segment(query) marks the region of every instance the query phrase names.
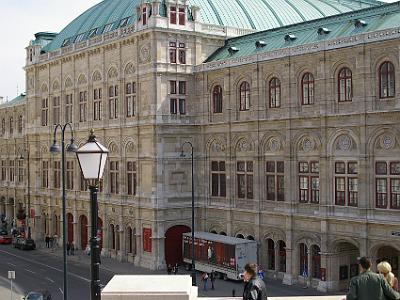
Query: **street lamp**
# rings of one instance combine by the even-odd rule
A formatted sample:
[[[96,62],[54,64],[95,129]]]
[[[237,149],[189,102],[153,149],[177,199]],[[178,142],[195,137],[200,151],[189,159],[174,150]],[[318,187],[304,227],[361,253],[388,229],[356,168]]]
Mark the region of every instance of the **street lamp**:
[[[92,128],[87,142],[75,152],[84,178],[85,180],[89,180],[89,185],[91,204],[91,237],[90,241],[91,257],[91,300],[100,300],[101,298],[99,271],[100,259],[99,260],[100,251],[97,237],[98,223],[98,208],[97,199],[98,185],[99,181],[102,177],[109,150],[98,142],[95,136]]]
[[[28,239],[31,239],[31,235],[30,220],[31,216],[30,207],[30,155],[29,148],[28,148],[25,150],[27,155],[27,186],[28,190],[27,192],[28,202],[27,206],[28,214],[26,224],[26,226],[28,230]],[[22,153],[21,152],[20,159],[20,160],[24,160],[24,157]]]
[[[195,224],[195,220],[194,199],[194,160],[193,151],[194,149],[192,143],[188,141],[187,141],[182,144],[181,149],[181,157],[185,157],[184,150],[185,143],[186,144],[190,145],[191,149],[191,171],[192,177],[191,175],[192,195],[192,201],[191,205],[192,213],[192,231],[191,229],[192,235],[192,263],[191,267],[192,271],[192,285],[196,287],[196,281],[195,260],[195,233],[194,235],[195,229],[194,231]]]
[[[50,153],[57,153],[61,152],[62,156],[62,209],[63,231],[63,299],[66,300],[68,299],[67,278],[67,249],[66,216],[66,202],[65,179],[65,132],[68,127],[71,133],[71,141],[67,148],[67,152],[74,152],[78,149],[74,142],[73,131],[72,125],[69,122],[63,125],[59,124],[55,125],[54,132],[54,137],[53,144],[50,148]],[[57,142],[56,135],[59,128],[61,131],[61,149]]]

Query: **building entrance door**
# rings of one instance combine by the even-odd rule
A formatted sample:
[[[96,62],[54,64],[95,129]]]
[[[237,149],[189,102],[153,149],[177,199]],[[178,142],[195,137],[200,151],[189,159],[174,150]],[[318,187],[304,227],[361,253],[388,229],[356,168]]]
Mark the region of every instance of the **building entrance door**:
[[[168,229],[165,235],[165,253],[166,265],[170,264],[173,265],[177,263],[181,265],[183,261],[182,250],[182,234],[191,231],[189,227],[182,225],[178,225],[172,227]]]

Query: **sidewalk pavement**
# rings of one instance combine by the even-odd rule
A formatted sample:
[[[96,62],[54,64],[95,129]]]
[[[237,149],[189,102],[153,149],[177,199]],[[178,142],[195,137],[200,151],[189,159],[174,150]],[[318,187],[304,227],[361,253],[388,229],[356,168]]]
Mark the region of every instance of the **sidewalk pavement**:
[[[0,277],[0,299],[4,300],[9,299],[11,299],[11,287],[10,282],[9,280],[2,277]],[[12,299],[20,299],[25,296],[23,294],[23,293],[13,282],[13,295]]]

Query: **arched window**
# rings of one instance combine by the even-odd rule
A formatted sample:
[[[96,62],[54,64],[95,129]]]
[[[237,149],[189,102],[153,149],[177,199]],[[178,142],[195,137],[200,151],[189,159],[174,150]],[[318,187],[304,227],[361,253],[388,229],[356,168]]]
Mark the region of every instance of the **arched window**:
[[[308,277],[308,248],[306,244],[302,243],[299,246],[299,275],[303,276],[304,277]]]
[[[23,117],[21,114],[18,119],[18,133],[22,133],[23,125]]]
[[[271,79],[269,83],[269,107],[272,108],[277,108],[281,106],[281,84],[279,79],[275,77]]]
[[[302,105],[309,105],[314,104],[314,78],[312,74],[310,73],[305,73],[302,78],[301,84],[302,88]]]
[[[10,135],[12,135],[14,130],[14,122],[13,117],[10,117],[9,122],[9,131]]]
[[[321,260],[320,249],[317,245],[313,245],[311,248],[312,264],[312,274],[311,274],[313,278],[321,278],[321,271],[320,273],[321,265]]]
[[[339,73],[338,76],[338,92],[339,102],[343,102],[352,101],[352,73],[350,69],[348,68],[342,68]]]
[[[273,240],[272,239],[268,239],[267,242],[268,260],[268,269],[271,270],[275,270],[275,244]]]
[[[115,235],[116,239],[115,237],[116,243],[116,250],[119,251],[120,249],[120,240],[119,231],[120,233],[119,225],[116,225],[115,228]]]
[[[391,62],[385,61],[387,62],[382,63],[379,69],[380,80],[379,81],[380,94],[380,98],[387,98],[394,97],[395,95],[395,79],[394,66]]]
[[[213,103],[213,113],[222,113],[222,102],[223,98],[222,93],[222,87],[219,85],[218,85],[214,87],[212,95]]]
[[[240,84],[239,92],[240,100],[240,111],[244,111],[249,110],[250,106],[250,84],[246,81],[245,81]]]

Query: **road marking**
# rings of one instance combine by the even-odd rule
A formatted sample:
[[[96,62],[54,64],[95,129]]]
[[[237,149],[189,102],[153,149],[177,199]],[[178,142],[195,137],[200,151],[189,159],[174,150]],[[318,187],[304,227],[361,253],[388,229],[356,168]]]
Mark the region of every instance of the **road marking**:
[[[61,294],[63,294],[63,290],[59,287],[59,290]]]
[[[24,270],[33,274],[37,274],[36,273],[28,269],[24,269]]]
[[[11,263],[6,263],[9,265],[16,267],[16,265]]]
[[[16,255],[12,253],[2,250],[0,250],[0,254],[1,252],[6,254],[17,258],[28,262],[42,266],[59,272],[63,273],[63,270],[43,263],[31,260],[21,256]],[[89,283],[91,282],[91,280],[76,274],[69,272],[68,271],[68,275],[82,280]],[[25,270],[27,271],[35,274],[35,273],[26,269]]]
[[[52,283],[53,283],[55,282],[51,279],[47,277],[44,278]]]

